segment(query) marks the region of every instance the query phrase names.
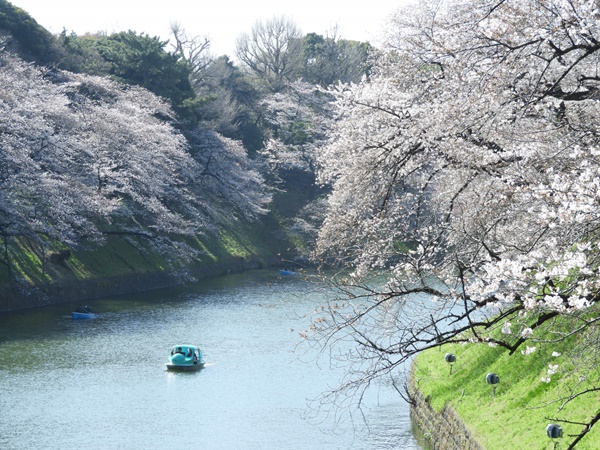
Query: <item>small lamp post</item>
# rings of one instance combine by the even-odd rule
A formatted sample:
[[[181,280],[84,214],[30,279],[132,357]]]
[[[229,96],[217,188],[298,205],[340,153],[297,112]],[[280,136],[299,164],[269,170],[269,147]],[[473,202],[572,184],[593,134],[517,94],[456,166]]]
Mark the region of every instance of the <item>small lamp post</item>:
[[[554,440],[562,438],[562,429],[559,425],[555,424],[549,424],[546,428],[546,433],[549,438],[553,440],[554,444],[554,449],[556,449],[558,445],[558,441]]]
[[[449,353],[445,355],[445,360],[450,366],[450,374],[452,374],[453,363],[454,364],[456,360],[455,354]]]
[[[486,382],[492,386],[492,397],[495,397],[495,392],[496,386],[499,382],[499,377],[497,374],[493,373],[488,373],[486,377]]]

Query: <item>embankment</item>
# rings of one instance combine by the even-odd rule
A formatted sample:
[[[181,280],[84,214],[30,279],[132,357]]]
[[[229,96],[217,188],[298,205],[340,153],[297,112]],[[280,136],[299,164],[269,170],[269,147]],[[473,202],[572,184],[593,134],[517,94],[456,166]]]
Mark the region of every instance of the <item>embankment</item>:
[[[479,444],[454,410],[449,405],[445,405],[439,413],[430,405],[430,397],[425,395],[419,390],[418,383],[414,375],[414,370],[411,370],[411,375],[409,383],[409,387],[412,401],[410,409],[411,418],[432,450],[484,450],[484,448]]]
[[[187,282],[225,274],[278,266],[296,257],[294,246],[275,219],[266,217],[259,223],[224,219],[219,230],[193,237],[181,236],[180,243],[181,247],[195,250],[197,256],[191,261],[177,258],[175,254],[167,254],[153,245],[153,241],[143,237],[111,234],[100,244],[84,242],[74,249],[59,242],[48,240],[41,244],[22,237],[16,237],[0,242],[4,250],[0,256],[0,313],[61,303],[83,302],[104,297],[141,292],[181,285]]]
[[[0,287],[0,313],[21,309],[38,307],[46,305],[81,301],[83,302],[104,297],[147,291],[180,285],[191,277],[196,280],[232,273],[277,266],[278,258],[260,257],[233,257],[228,259],[194,268],[187,274],[185,279],[179,274],[163,271],[133,273],[83,280],[76,280],[68,278],[26,289],[13,287],[5,285]]]

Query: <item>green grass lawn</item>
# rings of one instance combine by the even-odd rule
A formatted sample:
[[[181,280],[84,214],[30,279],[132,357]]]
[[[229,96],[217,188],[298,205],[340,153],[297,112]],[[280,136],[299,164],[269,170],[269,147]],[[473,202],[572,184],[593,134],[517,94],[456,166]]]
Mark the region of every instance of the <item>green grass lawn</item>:
[[[551,423],[558,423],[562,428],[564,437],[558,441],[558,448],[566,449],[573,438],[568,435],[577,435],[583,430],[583,425],[556,421],[587,422],[600,411],[600,392],[596,391],[577,398],[566,405],[564,401],[572,392],[598,387],[600,371],[595,363],[596,352],[600,350],[597,345],[590,344],[584,348],[580,337],[558,343],[536,342],[526,343],[531,347],[535,346],[536,350],[528,355],[521,354],[526,345],[510,356],[505,348],[491,347],[484,344],[450,345],[424,352],[416,358],[413,376],[418,386],[425,396],[429,395],[433,407],[439,411],[447,402],[458,413],[486,450],[554,449],[554,442],[546,436],[546,426]],[[600,450],[600,422],[575,448],[582,450]],[[492,387],[486,381],[486,375],[491,372],[498,374],[500,379],[493,396]],[[456,361],[450,374],[450,365],[444,360],[447,353],[456,355]],[[549,364],[558,365],[557,372],[550,376],[550,382],[541,381],[548,375]]]

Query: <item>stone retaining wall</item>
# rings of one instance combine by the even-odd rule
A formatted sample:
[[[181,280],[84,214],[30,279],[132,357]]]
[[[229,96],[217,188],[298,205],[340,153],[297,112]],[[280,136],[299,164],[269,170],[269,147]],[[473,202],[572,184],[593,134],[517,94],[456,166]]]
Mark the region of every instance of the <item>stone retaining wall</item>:
[[[432,450],[485,450],[476,440],[453,409],[446,404],[440,412],[435,411],[431,405],[429,397],[424,396],[415,383],[412,370],[409,389],[410,388],[412,403],[410,409],[411,419],[429,444]]]
[[[80,281],[75,280],[58,282],[27,290],[11,288],[6,286],[0,286],[0,313],[61,303],[78,302],[83,302],[104,297],[141,292],[164,288],[172,287],[182,284],[182,279],[171,273],[165,272],[155,272],[151,273],[132,273],[127,275]],[[272,266],[278,262],[275,258],[271,261],[258,258],[233,258],[227,261],[203,266],[191,271],[191,275],[196,279],[200,279]]]

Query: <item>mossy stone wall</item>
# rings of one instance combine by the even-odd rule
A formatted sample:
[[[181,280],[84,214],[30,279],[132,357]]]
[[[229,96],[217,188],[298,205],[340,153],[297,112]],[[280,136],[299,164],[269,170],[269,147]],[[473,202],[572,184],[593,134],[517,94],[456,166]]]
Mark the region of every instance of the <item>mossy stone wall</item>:
[[[419,389],[417,384],[414,379],[412,370],[409,384],[409,388],[412,402],[410,408],[410,414],[413,422],[428,443],[432,450],[484,450],[456,413],[449,405],[445,405],[439,413],[431,406],[429,396],[425,397]]]
[[[172,273],[156,271],[158,272],[131,273],[126,275],[84,280],[63,280],[58,282],[25,289],[18,287],[0,286],[0,313],[55,304],[74,302],[84,302],[89,300],[118,295],[141,292],[177,286],[183,283],[183,279]],[[234,257],[225,261],[208,264],[190,269],[190,274],[197,280],[221,275],[273,266],[277,264],[276,259]]]

